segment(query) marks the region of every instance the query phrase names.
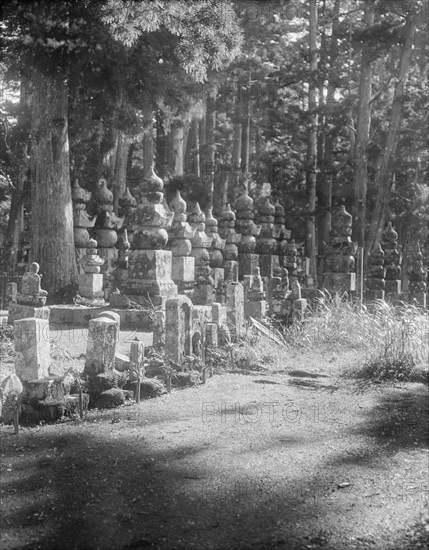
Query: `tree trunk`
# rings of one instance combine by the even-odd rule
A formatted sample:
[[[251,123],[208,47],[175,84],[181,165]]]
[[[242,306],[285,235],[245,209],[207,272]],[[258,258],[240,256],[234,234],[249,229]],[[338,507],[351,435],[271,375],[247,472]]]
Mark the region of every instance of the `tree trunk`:
[[[234,96],[233,132],[232,155],[231,159],[232,169],[232,184],[237,190],[239,186],[242,154],[242,128],[241,105],[241,97],[239,97],[240,90],[241,88],[237,85]]]
[[[203,181],[205,189],[207,189],[208,197],[208,208],[213,208],[214,180],[215,169],[214,165],[215,161],[215,142],[214,135],[216,124],[216,89],[210,91],[207,97],[206,123],[205,152],[206,161],[205,164],[203,174],[204,181]]]
[[[39,263],[43,279],[43,288],[49,292],[52,298],[70,284],[75,282],[77,273],[75,259],[73,231],[73,210],[72,206],[69,164],[68,121],[68,91],[65,79],[62,75],[41,74],[36,67],[33,71],[33,81],[35,96],[32,112],[32,226],[32,249],[33,259]]]
[[[317,117],[316,110],[317,106],[316,99],[317,50],[317,4],[316,0],[310,0],[309,11],[309,35],[310,57],[309,98],[308,110],[309,114],[308,121],[307,142],[306,192],[307,198],[307,221],[306,244],[306,255],[310,260],[310,270],[309,274],[313,279],[313,284],[317,286],[317,266],[316,243],[316,225],[315,220],[316,198],[317,151]]]
[[[251,124],[251,107],[250,103],[251,83],[251,76],[249,72],[247,92],[245,101],[243,101],[244,106],[242,133],[242,147],[241,170],[244,175],[248,177],[249,169],[250,148]]]
[[[370,106],[372,83],[372,46],[368,40],[363,46],[361,57],[361,66],[359,90],[359,98],[357,124],[353,155],[354,159],[353,186],[354,201],[353,202],[353,213],[354,217],[353,230],[353,239],[357,242],[359,247],[365,247],[365,241],[366,203],[367,193],[367,152],[371,119],[371,110]],[[374,6],[372,2],[367,2],[365,5],[365,23],[368,28],[374,26]]]
[[[403,90],[409,69],[416,28],[419,18],[421,15],[418,11],[407,24],[405,32],[405,39],[400,59],[398,79],[395,88],[394,97],[386,142],[382,157],[377,164],[377,170],[375,180],[375,186],[377,190],[376,204],[371,219],[366,253],[367,257],[379,241],[385,222],[386,208],[390,198],[392,184],[391,181],[391,174],[395,160],[400,131],[403,115]]]
[[[114,195],[114,210],[117,215],[118,213],[118,198],[124,193],[126,186],[126,182],[128,159],[128,155],[131,142],[129,137],[123,132],[119,130],[118,134],[117,147],[115,157],[114,173],[113,186],[112,190]]]
[[[156,172],[159,177],[164,178],[166,173],[167,161],[167,137],[165,133],[164,128],[163,121],[161,115],[158,113],[156,120]]]
[[[29,142],[31,97],[29,91],[29,83],[27,79],[22,79],[20,89],[20,108],[18,112],[17,126],[22,129],[22,138],[18,145],[19,149],[15,153],[14,157],[13,176],[14,185],[11,196],[11,204],[8,222],[5,235],[5,243],[4,252],[2,260],[2,270],[12,274],[16,273],[18,248],[19,248],[20,229],[22,221],[24,196],[24,186],[27,179],[27,174],[29,166]]]
[[[183,176],[184,171],[183,168],[183,156],[184,134],[184,128],[182,123],[177,123],[171,126],[169,137],[169,171],[172,176]]]
[[[144,172],[145,176],[150,175],[152,169],[154,165],[154,137],[153,112],[150,108],[146,108],[143,113],[144,119],[143,151],[143,160]]]

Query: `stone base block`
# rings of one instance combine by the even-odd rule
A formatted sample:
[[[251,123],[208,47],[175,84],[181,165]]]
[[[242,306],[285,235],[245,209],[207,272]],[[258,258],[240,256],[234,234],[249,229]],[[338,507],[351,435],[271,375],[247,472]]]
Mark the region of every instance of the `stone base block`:
[[[324,287],[331,293],[340,292],[338,293],[347,292],[352,292],[356,291],[356,273],[337,273],[329,272],[324,274]]]
[[[195,287],[192,299],[194,305],[212,305],[215,300],[215,295],[212,285],[201,285]]]
[[[218,329],[217,324],[213,323],[208,323],[207,325],[206,323],[205,338],[205,345],[208,347],[218,347]]]
[[[82,274],[84,275],[79,275],[78,282],[79,295],[85,298],[94,299],[100,298],[104,298],[103,287],[103,274]]]
[[[364,299],[368,301],[380,300],[384,300],[385,298],[385,291],[383,290],[368,290],[368,289],[364,291]]]
[[[171,251],[163,250],[133,250],[129,258],[129,277],[123,284],[121,291],[128,296],[135,295],[141,296],[146,300],[148,296],[153,297],[173,298],[177,295],[177,286],[172,279],[172,255]]]
[[[245,301],[244,306],[244,312],[247,317],[252,317],[258,320],[262,320],[266,317],[267,309],[267,304],[265,300],[259,301]]]
[[[251,253],[239,253],[238,257],[239,271],[239,279],[242,280],[245,275],[253,275],[257,267],[259,267],[259,255]]]
[[[181,284],[186,282],[193,283],[195,279],[195,258],[190,256],[179,256],[177,257],[173,256],[171,266],[172,280],[179,286]]]
[[[16,320],[28,318],[33,317],[31,318],[44,319],[49,320],[50,312],[49,307],[36,307],[27,305],[17,304],[10,304],[8,312],[8,319],[7,323],[12,325]]]
[[[401,280],[386,280],[385,283],[385,291],[386,295],[393,294],[397,294],[397,295],[401,294]]]
[[[265,254],[259,254],[259,261],[260,273],[262,277],[267,277],[270,279],[273,275],[275,269],[280,267],[279,261],[279,257],[277,255]]]

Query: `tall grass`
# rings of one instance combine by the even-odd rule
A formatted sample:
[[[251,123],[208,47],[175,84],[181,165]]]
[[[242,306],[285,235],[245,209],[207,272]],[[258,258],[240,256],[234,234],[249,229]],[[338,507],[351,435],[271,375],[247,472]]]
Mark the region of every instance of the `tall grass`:
[[[429,318],[428,311],[409,304],[392,305],[380,300],[363,305],[352,300],[347,295],[339,296],[332,296],[326,291],[320,295],[303,321],[288,328],[285,336],[289,344],[308,349],[332,350],[351,349],[359,352],[360,368],[355,371],[355,375],[380,380],[403,380],[418,379],[422,377],[422,372],[429,370]]]

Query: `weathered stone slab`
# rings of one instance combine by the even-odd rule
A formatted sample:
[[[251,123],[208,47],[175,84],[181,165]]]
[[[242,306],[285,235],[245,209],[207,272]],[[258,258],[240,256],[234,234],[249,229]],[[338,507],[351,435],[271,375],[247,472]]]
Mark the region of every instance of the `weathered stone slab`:
[[[218,326],[214,323],[207,323],[205,327],[205,343],[206,347],[218,347]]]
[[[239,269],[239,279],[242,280],[245,275],[252,275],[256,269],[259,265],[259,255],[251,253],[239,253],[238,257]]]
[[[177,296],[179,297],[167,300],[166,305],[165,351],[168,357],[177,364],[182,365],[184,361],[184,357],[191,354],[192,346],[192,302],[185,296]]]
[[[119,316],[113,312],[104,312],[101,316],[95,319],[89,321],[86,359],[84,373],[92,376],[113,370],[115,366],[115,360],[119,335]]]
[[[193,282],[195,277],[195,258],[190,256],[173,256],[172,261],[172,278],[175,283],[182,282]]]
[[[48,319],[30,318],[18,320],[14,322],[14,340],[16,356],[15,361],[15,372],[20,379],[24,381],[42,378],[47,376],[50,363],[50,352],[49,323]]]

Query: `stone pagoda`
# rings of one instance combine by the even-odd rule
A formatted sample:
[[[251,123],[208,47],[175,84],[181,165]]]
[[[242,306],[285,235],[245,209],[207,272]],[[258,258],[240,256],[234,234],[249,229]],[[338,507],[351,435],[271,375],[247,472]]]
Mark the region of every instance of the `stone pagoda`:
[[[209,248],[210,266],[212,269],[212,275],[214,282],[214,286],[217,291],[222,288],[223,282],[224,284],[223,253],[225,248],[226,242],[219,234],[218,227],[218,223],[217,219],[213,217],[212,209],[209,208],[206,215],[205,226],[207,235],[211,240],[211,244]]]
[[[195,280],[195,258],[191,256],[192,247],[190,239],[195,237],[196,227],[192,228],[187,221],[187,206],[186,201],[182,198],[179,189],[176,193],[169,206],[174,213],[173,222],[169,231],[169,247],[172,252],[172,278],[178,289],[179,293],[192,297]]]
[[[423,257],[419,243],[417,243],[417,247],[414,255],[413,256],[411,268],[409,274],[409,281],[408,290],[410,299],[423,307],[427,307],[427,285],[426,283],[427,273],[424,268]]]
[[[135,212],[137,201],[132,195],[128,187],[127,187],[122,195],[118,200],[119,208],[119,216],[127,220],[129,220],[132,216],[133,212]],[[127,238],[130,243],[132,242],[133,228],[131,227],[127,227]]]
[[[75,177],[72,188],[73,215],[74,235],[74,243],[76,250],[78,264],[80,264],[80,260],[84,257],[87,245],[90,238],[90,234],[88,230],[94,227],[96,220],[96,216],[90,217],[85,209],[91,198],[91,193],[80,186],[77,177]]]
[[[219,224],[219,234],[226,241],[223,257],[224,278],[225,282],[238,282],[238,245],[241,239],[241,235],[235,232],[236,217],[235,214],[232,210],[229,203],[223,207],[220,217]]]
[[[401,293],[401,279],[400,254],[398,250],[398,234],[393,227],[391,222],[388,222],[387,228],[383,231],[381,245],[385,255],[384,261],[384,265],[386,269],[385,284],[386,282],[385,288],[386,298],[398,298]]]
[[[164,199],[164,185],[162,179],[157,176],[151,168],[141,182],[137,191],[137,207],[131,213],[127,223],[128,228],[133,230],[132,251],[128,259],[128,275],[122,286],[121,290],[130,299],[143,306],[165,306],[166,299],[177,295],[177,287],[172,278],[172,252],[164,249],[168,240],[167,230],[171,226],[174,214],[170,211]]]
[[[267,310],[266,295],[264,288],[263,280],[260,273],[260,268],[256,267],[253,275],[245,275],[243,279],[244,293],[244,311],[246,316],[255,318],[261,320],[265,318]]]
[[[105,305],[103,287],[103,276],[100,272],[101,268],[105,261],[98,255],[97,244],[97,240],[90,239],[87,244],[86,255],[80,262],[83,269],[84,273],[79,275],[78,280],[78,295],[74,302],[78,304],[92,306],[100,306]]]
[[[261,230],[257,240],[257,246],[256,250],[259,256],[259,265],[262,276],[270,279],[273,275],[275,268],[279,268],[278,247],[278,242],[275,236],[276,229],[274,224],[275,218],[275,207],[270,201],[268,196],[264,197],[259,205],[258,212],[258,220],[261,225]]]
[[[365,283],[365,287],[364,296],[366,300],[385,300],[385,290],[386,284],[385,277],[386,273],[385,262],[385,254],[380,244],[378,244],[371,253],[368,259],[368,268]]]
[[[355,255],[357,251],[357,245],[351,241],[352,225],[352,215],[347,212],[344,205],[341,205],[337,212],[333,215],[330,234],[330,243],[325,245],[325,257],[324,288],[333,293],[340,292],[350,292],[356,290]]]
[[[256,236],[258,236],[262,228],[254,223],[254,201],[249,195],[246,187],[238,198],[235,205],[236,213],[236,231],[242,235],[238,245],[239,279],[242,280],[245,275],[252,275],[259,266],[259,257],[256,251]]]
[[[117,217],[113,210],[113,194],[107,187],[107,182],[103,177],[98,182],[96,190],[93,194],[93,199],[96,206],[97,216],[93,236],[98,244],[98,251],[100,255],[105,261],[103,265],[102,271],[107,282],[113,281],[113,274],[118,256],[118,252],[116,246],[118,239],[117,231],[123,226],[124,218]]]
[[[195,259],[195,283],[194,292],[192,300],[195,305],[211,305],[214,301],[214,281],[212,275],[212,269],[210,266],[210,257],[208,249],[211,245],[212,239],[205,233],[205,221],[206,217],[197,202],[188,218],[190,224],[195,230],[195,236],[191,239],[192,249],[191,254]]]
[[[283,265],[288,271],[288,277],[291,283],[299,280],[298,265],[298,249],[293,238],[288,244],[285,240],[281,243],[284,245],[284,256]]]
[[[287,229],[285,225],[286,221],[285,209],[280,203],[278,199],[274,205],[275,209],[274,222],[274,236],[278,243],[277,250],[277,254],[279,258],[279,266],[285,267],[284,261],[284,257],[286,252],[287,246],[287,242],[291,237],[291,231]]]

